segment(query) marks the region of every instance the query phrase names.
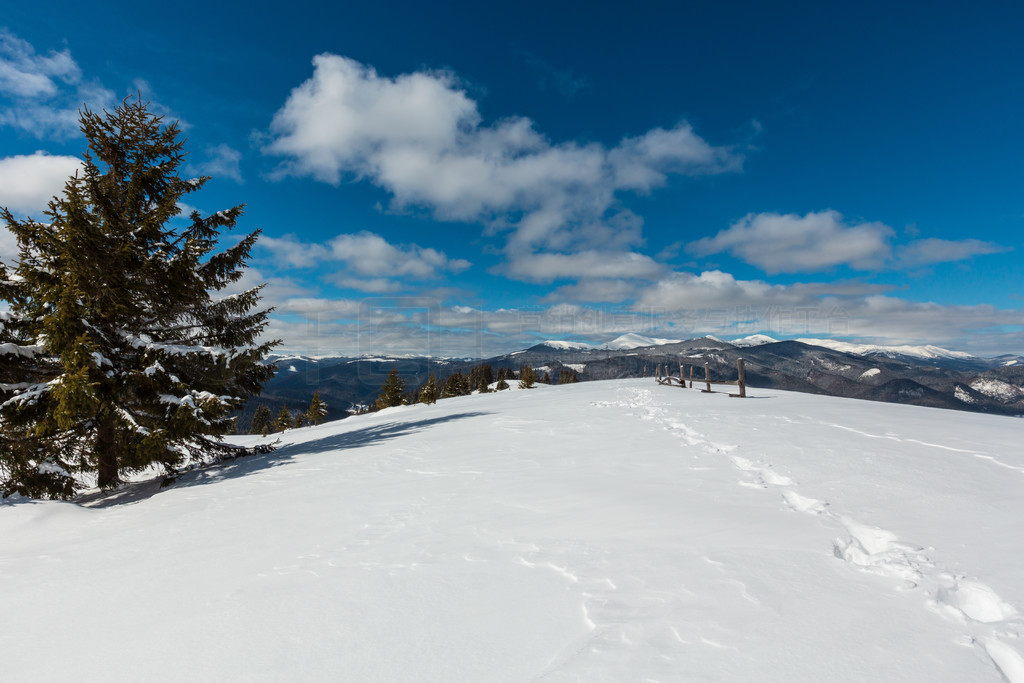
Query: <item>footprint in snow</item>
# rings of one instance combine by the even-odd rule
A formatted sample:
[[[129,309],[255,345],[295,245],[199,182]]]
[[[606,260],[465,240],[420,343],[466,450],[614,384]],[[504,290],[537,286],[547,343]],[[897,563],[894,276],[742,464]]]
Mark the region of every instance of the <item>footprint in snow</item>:
[[[789,507],[795,511],[811,514],[822,514],[826,509],[829,503],[800,495],[794,491],[787,490],[782,493],[783,499]]]
[[[908,589],[914,588],[923,580],[923,571],[934,567],[934,563],[922,553],[922,547],[900,541],[895,533],[880,528],[863,525],[842,516],[839,520],[850,534],[850,538],[834,540],[833,552],[836,557],[857,566],[870,573],[894,577],[905,581],[901,588]]]
[[[939,603],[955,609],[971,619],[983,623],[992,623],[1006,620],[1016,616],[1017,612],[1012,606],[1005,602],[988,586],[979,582],[967,580],[960,578],[956,580],[952,586],[943,586],[938,589],[936,599]]]
[[[758,479],[756,483],[740,482],[741,484],[755,488],[767,488],[768,485],[777,486],[790,486],[794,484],[793,480],[774,471],[770,465],[762,467],[745,458],[738,456],[729,456],[729,458],[736,467],[742,471],[757,475]]]

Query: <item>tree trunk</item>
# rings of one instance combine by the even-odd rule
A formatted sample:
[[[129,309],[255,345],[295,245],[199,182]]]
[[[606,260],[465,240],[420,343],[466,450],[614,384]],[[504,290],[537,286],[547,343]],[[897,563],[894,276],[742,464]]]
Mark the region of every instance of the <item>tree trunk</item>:
[[[97,432],[96,451],[98,462],[98,486],[103,489],[112,487],[119,483],[117,460],[115,445],[114,423],[112,418],[104,415],[100,420]]]

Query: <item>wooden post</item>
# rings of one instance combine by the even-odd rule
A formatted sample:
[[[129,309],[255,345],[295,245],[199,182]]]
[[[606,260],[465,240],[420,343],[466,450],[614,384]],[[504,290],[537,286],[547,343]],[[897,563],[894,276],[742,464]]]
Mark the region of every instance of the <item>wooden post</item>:
[[[706,388],[705,393],[711,393],[710,373],[709,362],[705,362],[705,374]]]
[[[680,376],[680,384],[681,388],[686,388],[686,384],[684,376],[683,368],[683,364],[680,362],[679,368]]]
[[[738,377],[739,397],[746,397],[745,386],[745,367],[743,358],[737,358]]]
[[[694,366],[690,364],[689,369],[689,388],[693,389],[693,372]]]

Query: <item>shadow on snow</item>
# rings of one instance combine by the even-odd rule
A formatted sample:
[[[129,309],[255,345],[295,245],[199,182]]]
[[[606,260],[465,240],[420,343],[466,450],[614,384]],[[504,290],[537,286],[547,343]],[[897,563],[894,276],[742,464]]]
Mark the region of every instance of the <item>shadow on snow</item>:
[[[150,498],[164,490],[177,489],[214,483],[224,480],[247,476],[254,473],[286,464],[296,456],[359,448],[382,443],[400,437],[420,432],[438,425],[459,420],[483,416],[491,413],[478,411],[460,413],[448,416],[407,422],[389,422],[333,434],[322,438],[284,446],[266,454],[258,454],[203,466],[179,475],[173,483],[165,487],[161,486],[163,476],[153,479],[128,485],[111,492],[96,492],[79,496],[74,502],[90,508],[105,508],[134,503]]]

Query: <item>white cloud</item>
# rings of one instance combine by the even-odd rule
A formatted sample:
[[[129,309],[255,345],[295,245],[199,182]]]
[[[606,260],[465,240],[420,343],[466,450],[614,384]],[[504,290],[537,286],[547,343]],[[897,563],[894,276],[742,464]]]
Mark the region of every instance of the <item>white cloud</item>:
[[[891,257],[890,241],[895,234],[893,229],[879,222],[847,224],[837,211],[810,212],[805,216],[772,213],[750,214],[715,236],[690,243],[686,248],[690,253],[702,256],[728,251],[737,257],[762,269],[769,274],[814,271],[845,265],[861,269],[874,269],[882,267]]]
[[[932,302],[915,302],[884,295],[874,295],[851,301],[843,307],[848,316],[845,326],[844,335],[870,343],[899,344],[935,344],[953,349],[981,353],[995,353],[1018,352],[1024,345],[1024,333],[1020,329],[1020,321],[1024,319],[1024,310],[999,309],[990,305],[945,305]],[[1015,345],[1007,342],[1016,340]]]
[[[42,151],[34,154],[0,158],[0,207],[5,207],[18,217],[30,215],[37,220],[45,220],[43,213],[51,199],[62,192],[65,183],[81,166],[81,161],[75,157],[50,155]],[[18,255],[17,241],[5,223],[0,220],[0,260],[10,264]]]
[[[287,235],[281,238],[277,238],[262,234],[256,244],[258,248],[269,253],[273,257],[269,260],[277,267],[285,266],[291,268],[305,269],[313,267],[328,257],[329,250],[321,244],[303,242],[293,235]]]
[[[308,296],[291,296],[276,303],[278,313],[293,315],[318,316],[327,319],[352,319],[358,317],[362,305],[360,301],[352,299],[327,299]]]
[[[375,233],[364,231],[353,234],[340,234],[322,244],[305,242],[292,235],[279,238],[265,236],[256,244],[271,255],[269,262],[295,269],[307,269],[329,264],[341,264],[345,268],[326,278],[337,285],[370,293],[388,293],[400,291],[403,287],[402,280],[429,280],[446,273],[459,273],[470,267],[471,263],[463,259],[452,259],[441,251],[416,245],[394,245]]]
[[[391,294],[401,292],[404,287],[403,283],[396,280],[385,278],[365,278],[349,277],[342,274],[337,274],[328,278],[332,282],[340,287],[365,292],[371,294]]]
[[[80,69],[67,49],[57,52],[51,51],[46,55],[38,55],[29,43],[4,30],[0,30],[0,95],[10,103],[0,108],[0,124],[16,128],[36,137],[66,139],[79,134],[79,108],[85,105],[95,110],[112,109],[116,102],[113,92],[94,81],[83,80]]]
[[[75,157],[52,155],[39,151],[31,155],[19,155],[0,159],[0,206],[5,206],[14,214],[31,214],[40,219],[51,198],[62,193],[65,182],[83,166],[81,160]]]
[[[380,76],[374,69],[344,57],[324,53],[314,58],[314,76],[294,90],[271,122],[271,139],[263,151],[285,159],[277,174],[307,175],[336,185],[345,177],[368,180],[392,193],[394,207],[424,206],[440,219],[482,223],[492,231],[510,231],[508,253],[513,260],[545,250],[567,253],[619,249],[641,243],[639,219],[617,205],[617,192],[648,192],[665,183],[669,174],[697,175],[739,170],[743,158],[732,148],[710,146],[684,122],[671,129],[655,129],[609,148],[597,143],[552,142],[538,132],[529,118],[513,117],[483,126],[476,103],[460,88],[455,76],[447,72],[417,72],[392,78]],[[530,273],[529,267],[512,267],[508,273]],[[564,259],[560,261],[571,268],[574,262]],[[553,277],[572,276],[570,270]]]
[[[771,274],[821,271],[843,265],[862,270],[878,270],[886,268],[907,268],[968,259],[974,256],[1008,251],[1005,247],[976,239],[946,240],[931,238],[914,240],[894,248],[892,243],[897,234],[895,230],[880,222],[847,223],[841,214],[831,209],[804,215],[767,213],[749,214],[713,237],[700,239],[687,245],[687,252],[699,256],[727,252]]]
[[[647,256],[633,252],[588,250],[574,253],[539,253],[520,255],[499,270],[514,279],[535,282],[550,282],[559,278],[579,279],[586,278],[600,279],[623,278],[655,279],[665,271],[664,267]]]
[[[590,279],[585,277],[576,283],[559,287],[543,298],[544,302],[611,302],[618,303],[631,300],[635,297],[639,287],[635,281],[616,279]]]
[[[635,309],[653,309],[670,311],[761,306],[798,306],[812,304],[815,300],[814,292],[809,292],[807,286],[772,285],[760,280],[738,280],[731,274],[716,270],[695,274],[687,272],[676,272],[640,291],[634,305]]]
[[[81,72],[67,49],[57,52],[51,51],[46,55],[37,55],[31,44],[17,37],[5,29],[0,29],[0,94],[23,98],[44,98],[54,96],[61,86],[57,83],[76,84],[81,80]]]
[[[472,264],[462,259],[450,259],[440,251],[415,245],[393,245],[378,235],[365,231],[354,234],[341,234],[331,239],[327,244],[331,259],[344,262],[353,273],[366,276],[378,276],[407,277],[422,279],[434,277],[441,272],[462,272]]]
[[[257,286],[265,285],[261,292],[262,300],[261,308],[274,307],[281,310],[287,301],[311,294],[311,290],[306,286],[288,278],[268,276],[256,267],[248,266],[242,272],[242,276],[238,281],[231,283],[215,295],[219,297],[228,296],[247,291]]]
[[[227,178],[239,183],[244,182],[241,172],[240,165],[242,153],[223,143],[213,147],[207,148],[205,152],[205,160],[195,165],[189,164],[184,172],[195,175],[204,175],[216,178]]]
[[[910,267],[965,260],[977,255],[983,255],[1006,252],[1009,248],[993,243],[975,239],[955,240],[946,240],[934,238],[928,238],[913,241],[908,244],[897,249],[897,263],[904,267]]]

